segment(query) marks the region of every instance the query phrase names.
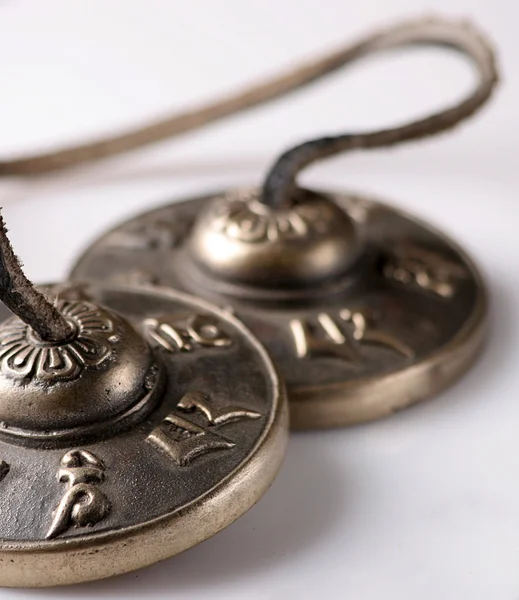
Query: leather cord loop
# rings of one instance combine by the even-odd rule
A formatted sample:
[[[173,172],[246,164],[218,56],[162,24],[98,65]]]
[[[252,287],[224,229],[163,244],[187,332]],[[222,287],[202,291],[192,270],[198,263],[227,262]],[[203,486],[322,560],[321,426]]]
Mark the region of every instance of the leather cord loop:
[[[279,157],[267,175],[263,188],[262,201],[271,206],[279,206],[290,201],[296,186],[296,177],[303,168],[319,160],[347,151],[388,146],[436,134],[451,128],[477,111],[489,98],[498,80],[494,54],[490,45],[474,26],[466,22],[447,21],[436,17],[422,20],[405,23],[378,33],[366,39],[363,44],[357,47],[356,58],[373,52],[411,45],[425,45],[446,46],[467,56],[473,63],[478,73],[478,83],[469,96],[458,104],[424,118],[398,127],[366,133],[350,134],[319,138],[303,143],[288,150]]]
[[[239,93],[190,111],[172,115],[160,121],[118,135],[41,154],[0,161],[0,176],[28,176],[46,173],[95,161],[131,151],[200,128],[205,125],[283,96],[338,70],[347,64],[369,53],[410,44],[430,44],[451,46],[471,57],[480,71],[481,82],[474,94],[458,106],[418,122],[396,129],[366,135],[340,136],[307,143],[284,154],[270,172],[265,185],[265,201],[274,205],[286,197],[297,173],[305,166],[318,159],[353,148],[382,146],[428,135],[447,129],[471,114],[485,102],[498,78],[492,50],[481,34],[470,24],[434,18],[409,21],[378,31],[327,55]]]

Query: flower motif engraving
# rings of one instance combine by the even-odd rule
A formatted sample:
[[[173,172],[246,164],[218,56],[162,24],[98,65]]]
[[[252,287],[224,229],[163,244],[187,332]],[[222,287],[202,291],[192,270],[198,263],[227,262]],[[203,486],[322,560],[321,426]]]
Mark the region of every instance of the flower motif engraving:
[[[16,317],[8,320],[0,326],[0,372],[6,376],[18,379],[27,378],[36,379],[44,382],[69,381],[78,378],[85,367],[99,365],[112,354],[111,342],[115,341],[113,322],[104,310],[86,301],[70,301],[62,300],[57,302],[56,306],[74,328],[74,333],[67,343],[57,345],[45,342],[37,338],[29,326]]]
[[[213,206],[213,227],[217,230],[224,232],[227,237],[250,243],[294,239],[309,237],[315,233],[323,234],[330,230],[333,223],[333,213],[323,205],[316,206],[306,203],[295,204],[288,208],[274,209],[260,202],[255,191],[240,191],[229,193]]]

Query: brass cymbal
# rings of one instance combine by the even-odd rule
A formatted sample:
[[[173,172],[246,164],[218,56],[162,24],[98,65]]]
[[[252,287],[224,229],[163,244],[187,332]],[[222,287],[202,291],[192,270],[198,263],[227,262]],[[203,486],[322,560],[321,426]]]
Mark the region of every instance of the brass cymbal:
[[[166,286],[195,294],[231,309],[257,336],[266,347],[288,386],[292,427],[303,429],[341,426],[378,418],[438,393],[464,373],[475,359],[483,343],[487,305],[484,283],[472,261],[460,247],[436,229],[410,215],[378,201],[356,195],[297,190],[290,203],[278,208],[261,203],[258,188],[225,192],[164,206],[124,222],[95,241],[72,268],[72,280],[96,279],[137,284]]]

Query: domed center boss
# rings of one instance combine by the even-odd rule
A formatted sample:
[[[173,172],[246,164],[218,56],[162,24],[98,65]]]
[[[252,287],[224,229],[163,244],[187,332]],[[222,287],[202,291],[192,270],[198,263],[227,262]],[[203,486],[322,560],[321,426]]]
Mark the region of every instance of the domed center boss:
[[[262,203],[254,191],[231,192],[207,206],[197,218],[188,241],[188,257],[193,259],[193,265],[218,280],[264,288],[300,290],[335,278],[347,272],[360,257],[364,249],[362,243],[362,229],[358,228],[348,214],[329,199],[307,191],[298,190],[298,197],[293,199],[289,206],[277,209]]]
[[[0,216],[0,298],[6,306],[0,306],[0,526],[0,586],[44,586],[82,582],[131,571],[176,554],[214,534],[235,520],[260,498],[275,477],[283,457],[288,428],[286,399],[268,355],[253,335],[232,314],[181,293],[111,285],[55,285],[38,292],[25,277],[8,241]]]
[[[297,174],[312,162],[343,151],[386,146],[444,131],[478,110],[490,96],[497,79],[492,51],[481,35],[468,24],[427,18],[383,30],[291,74],[253,88],[249,92],[120,136],[52,153],[0,162],[0,175],[44,172],[126,151],[177,134],[280,95],[308,83],[371,51],[415,44],[447,45],[471,57],[481,78],[473,93],[458,105],[419,121],[379,132],[322,138],[291,148],[276,161],[262,187],[229,191],[161,208],[121,225],[94,244],[74,267],[74,283],[47,286],[42,294],[23,275],[0,220],[0,298],[12,314],[0,307],[0,586],[43,586],[87,581],[130,571],[169,557],[211,536],[241,515],[261,497],[276,475],[284,453],[288,423],[285,396],[270,355],[289,386],[292,425],[305,428],[343,425],[376,418],[428,397],[456,379],[474,360],[483,338],[486,309],[485,292],[479,274],[466,253],[439,232],[412,217],[367,197],[302,189],[296,182]],[[207,302],[154,284],[190,291],[227,307],[223,310]]]
[[[313,428],[345,425],[381,417],[437,393],[461,375],[472,364],[482,344],[486,311],[486,295],[479,272],[463,250],[441,233],[413,217],[370,198],[351,194],[310,190],[300,187],[296,180],[300,170],[320,159],[345,151],[387,146],[444,131],[475,112],[489,97],[498,79],[492,51],[481,35],[469,24],[430,19],[386,29],[335,60],[345,62],[371,51],[411,44],[446,45],[469,56],[480,78],[472,93],[456,106],[403,126],[370,133],[348,134],[311,140],[288,150],[276,160],[261,187],[228,191],[160,208],[122,224],[95,242],[78,261],[72,272],[73,280],[96,279],[167,286],[197,294],[233,310],[266,346],[288,385],[292,427]]]

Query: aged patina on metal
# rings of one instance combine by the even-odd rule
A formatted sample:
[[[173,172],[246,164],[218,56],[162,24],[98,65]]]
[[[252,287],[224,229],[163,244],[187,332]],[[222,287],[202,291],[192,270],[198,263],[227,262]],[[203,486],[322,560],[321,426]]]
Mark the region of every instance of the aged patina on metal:
[[[205,302],[177,292],[101,284],[46,286],[45,293],[52,304],[34,290],[18,268],[2,227],[0,233],[2,298],[19,316],[10,316],[2,304],[0,311],[0,586],[47,586],[88,581],[137,569],[176,554],[208,538],[235,520],[258,500],[274,479],[283,457],[288,427],[286,400],[272,363],[262,346],[234,316]],[[40,318],[46,310],[50,318]]]
[[[97,240],[78,261],[72,272],[73,280],[96,279],[167,286],[199,295],[232,309],[264,343],[288,384],[292,426],[299,429],[346,425],[381,417],[433,395],[454,381],[472,364],[482,344],[486,311],[485,289],[478,271],[464,252],[444,235],[411,216],[366,197],[304,189],[296,185],[297,174],[309,164],[339,152],[390,145],[448,129],[477,110],[489,97],[498,78],[493,53],[478,31],[466,23],[451,23],[430,19],[395,36],[381,37],[381,48],[408,43],[446,44],[466,54],[475,64],[480,80],[472,93],[457,106],[401,127],[363,134],[349,134],[312,140],[290,149],[276,161],[261,188],[224,192],[158,209],[128,221]]]
[[[450,384],[470,366],[483,342],[486,302],[484,286],[474,264],[458,246],[436,230],[391,207],[363,197],[300,191],[296,202],[288,209],[272,209],[257,201],[259,190],[238,190],[166,206],[126,222],[99,239],[80,259],[71,276],[76,279],[94,278],[153,285],[159,284],[201,295],[220,305],[229,305],[265,345],[288,385],[292,427],[309,428],[339,426],[377,418],[431,396]]]

